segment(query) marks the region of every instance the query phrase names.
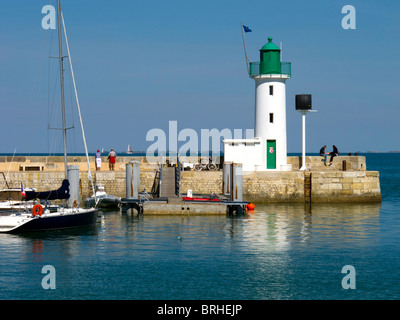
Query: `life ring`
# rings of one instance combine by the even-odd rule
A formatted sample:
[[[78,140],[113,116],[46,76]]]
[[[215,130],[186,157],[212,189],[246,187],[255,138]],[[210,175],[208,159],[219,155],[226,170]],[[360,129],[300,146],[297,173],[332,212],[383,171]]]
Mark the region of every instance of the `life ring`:
[[[255,209],[255,205],[252,203],[250,203],[246,206],[249,211],[253,211]]]
[[[37,204],[33,206],[32,211],[32,215],[35,216],[37,216],[35,215],[41,216],[43,212],[43,207],[39,204]]]

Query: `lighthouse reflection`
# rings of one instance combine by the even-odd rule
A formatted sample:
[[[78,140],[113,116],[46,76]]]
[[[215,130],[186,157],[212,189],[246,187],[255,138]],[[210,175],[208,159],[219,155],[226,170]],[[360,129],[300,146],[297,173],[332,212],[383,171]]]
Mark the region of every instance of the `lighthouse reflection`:
[[[255,211],[239,222],[232,221],[232,229],[239,228],[238,232],[232,232],[232,235],[240,235],[244,244],[252,248],[261,250],[282,249],[300,245],[315,246],[333,246],[337,247],[361,244],[372,244],[378,240],[380,204],[355,204],[258,204]]]

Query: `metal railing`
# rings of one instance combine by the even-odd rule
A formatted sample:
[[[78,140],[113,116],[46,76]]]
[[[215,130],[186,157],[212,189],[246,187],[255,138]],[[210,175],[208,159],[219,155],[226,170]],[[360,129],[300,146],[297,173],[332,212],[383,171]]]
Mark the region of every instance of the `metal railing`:
[[[249,65],[249,73],[250,77],[259,76],[260,76],[260,62],[250,62]],[[268,74],[278,74],[288,76],[290,77],[291,75],[291,62],[281,62],[281,72],[279,73],[265,73]]]

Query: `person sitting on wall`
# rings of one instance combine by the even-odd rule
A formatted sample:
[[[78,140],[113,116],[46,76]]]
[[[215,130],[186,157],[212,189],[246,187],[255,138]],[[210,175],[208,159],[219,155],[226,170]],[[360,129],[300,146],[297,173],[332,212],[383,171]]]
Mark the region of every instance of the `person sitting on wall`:
[[[324,157],[324,158],[320,160],[323,161],[324,161],[324,164],[326,167],[327,157],[329,153],[327,153],[325,152],[326,146],[325,144],[320,150],[320,156]]]
[[[331,167],[333,160],[334,157],[339,155],[340,154],[336,146],[334,144],[333,146],[333,151],[329,153],[331,155],[329,167],[330,165]]]

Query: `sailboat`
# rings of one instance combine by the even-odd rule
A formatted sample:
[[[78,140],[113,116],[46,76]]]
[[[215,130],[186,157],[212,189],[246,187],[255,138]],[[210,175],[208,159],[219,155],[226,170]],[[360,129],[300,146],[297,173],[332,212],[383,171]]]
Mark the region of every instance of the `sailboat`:
[[[0,233],[13,233],[52,230],[74,228],[96,224],[98,212],[96,207],[88,208],[82,208],[78,207],[76,201],[72,204],[58,207],[56,211],[51,211],[45,207],[44,209],[41,204],[34,205],[31,211],[27,211],[14,213],[4,216],[0,216]],[[62,44],[61,21],[63,25],[64,34],[75,92],[76,99],[81,126],[83,139],[88,166],[88,176],[92,183],[92,188],[94,192],[93,182],[91,176],[89,160],[82,120],[73,72],[64,20],[62,14],[60,0],[57,0],[58,41],[59,51],[59,58],[61,97],[64,155],[65,177],[59,189],[45,192],[26,191],[26,202],[35,199],[54,200],[58,199],[65,200],[70,199],[70,183],[68,179],[66,125],[64,90],[63,59]]]
[[[130,145],[128,145],[127,152],[127,154],[133,154],[133,151]]]

